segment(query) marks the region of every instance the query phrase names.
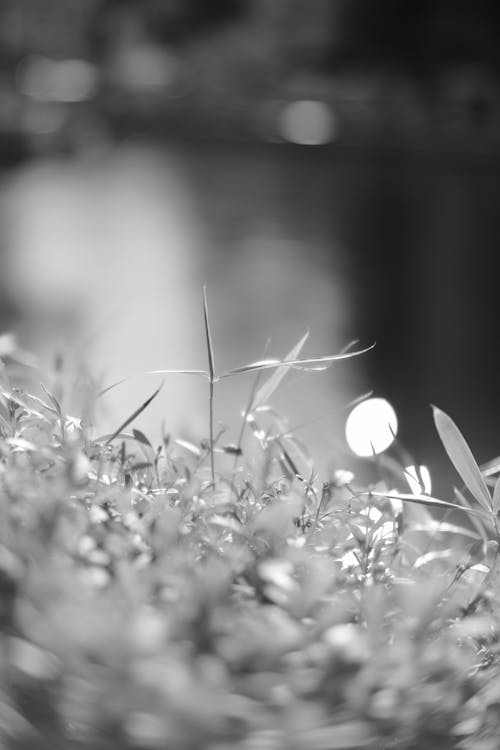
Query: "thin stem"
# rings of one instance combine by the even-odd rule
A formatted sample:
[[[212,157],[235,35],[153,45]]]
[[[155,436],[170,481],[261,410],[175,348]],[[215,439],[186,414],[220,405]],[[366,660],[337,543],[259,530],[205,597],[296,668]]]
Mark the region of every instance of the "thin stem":
[[[203,286],[203,308],[207,350],[208,362],[209,386],[209,431],[210,455],[211,477],[212,483],[215,487],[215,470],[214,447],[214,387],[216,380],[213,348],[209,321],[207,300],[206,285]]]
[[[210,463],[212,484],[215,486],[215,471],[214,448],[214,384],[213,380],[210,380],[209,385],[209,432],[210,454]]]

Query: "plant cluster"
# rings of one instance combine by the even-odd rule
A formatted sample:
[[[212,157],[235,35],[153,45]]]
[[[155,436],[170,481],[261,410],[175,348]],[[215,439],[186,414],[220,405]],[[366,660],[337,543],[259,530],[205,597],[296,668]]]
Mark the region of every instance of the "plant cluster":
[[[497,573],[499,485],[489,486],[500,465],[481,472],[452,420],[435,409],[436,426],[466,488],[448,503],[421,492],[404,493],[404,468],[379,464],[380,475],[370,487],[359,487],[354,475],[339,468],[323,481],[314,476],[308,456],[276,415],[264,406],[286,368],[282,364],[254,394],[244,415],[255,450],[220,444],[213,438],[193,444],[166,438],[157,448],[127,420],[114,434],[93,440],[82,421],[65,413],[61,400],[48,389],[40,397],[16,388],[6,366],[0,375],[0,746],[20,750],[322,750],[453,748],[464,750],[497,750],[500,721],[500,610]],[[287,361],[298,360],[295,349]]]

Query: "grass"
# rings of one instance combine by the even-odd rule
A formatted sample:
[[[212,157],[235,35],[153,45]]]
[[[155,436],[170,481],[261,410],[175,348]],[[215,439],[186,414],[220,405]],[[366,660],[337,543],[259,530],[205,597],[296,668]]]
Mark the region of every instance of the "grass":
[[[434,408],[435,425],[463,484],[449,501],[406,490],[405,467],[379,458],[371,485],[361,486],[347,469],[318,479],[306,451],[268,404],[290,367],[321,368],[338,357],[299,359],[305,337],[281,360],[266,360],[217,374],[205,294],[203,305],[209,367],[201,375],[209,384],[209,440],[193,444],[166,438],[156,447],[131,423],[144,408],[153,408],[156,392],[111,434],[96,440],[78,416],[67,414],[61,380],[35,395],[18,389],[15,351],[0,372],[0,746],[17,750],[199,750],[312,750],[458,748],[465,750],[497,750],[500,713],[498,558],[499,462],[482,471],[451,417]],[[222,379],[251,371],[257,376],[247,403],[238,445],[224,447],[214,434],[215,392]]]

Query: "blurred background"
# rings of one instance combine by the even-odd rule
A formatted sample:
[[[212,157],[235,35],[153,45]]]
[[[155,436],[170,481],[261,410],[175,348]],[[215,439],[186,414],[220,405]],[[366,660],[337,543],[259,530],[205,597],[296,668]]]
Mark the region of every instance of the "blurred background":
[[[268,356],[284,356],[309,327],[311,334],[303,355],[336,353],[353,338],[378,347],[364,357],[337,364],[326,373],[305,378],[294,374],[275,399],[294,427],[321,416],[321,421],[297,431],[323,464],[345,464],[345,404],[368,389],[390,401],[398,414],[401,443],[429,467],[443,487],[452,475],[434,432],[429,404],[435,403],[455,418],[481,462],[498,455],[497,257],[500,247],[500,5],[490,0],[217,0],[1,0],[0,15],[0,330],[17,330],[22,344],[47,359],[58,345],[84,360],[104,385],[145,369],[205,367],[200,290],[206,281],[218,366],[225,370],[262,357],[269,337]],[[139,426],[154,433],[162,416],[167,430],[206,434],[206,393],[196,378],[169,377],[156,408],[142,415]],[[158,379],[140,376],[104,397],[95,428],[112,429],[155,388]],[[217,405],[219,418],[231,425],[247,398],[251,380],[225,381]]]

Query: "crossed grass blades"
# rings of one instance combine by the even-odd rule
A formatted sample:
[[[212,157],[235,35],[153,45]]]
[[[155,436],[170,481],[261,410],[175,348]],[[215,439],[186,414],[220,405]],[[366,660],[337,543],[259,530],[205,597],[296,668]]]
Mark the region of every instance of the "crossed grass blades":
[[[289,368],[325,366],[331,359],[300,360],[303,338],[284,360],[266,360],[217,376],[210,342],[207,378],[211,395],[220,379],[242,371],[257,371],[241,429],[250,424],[259,457],[236,474],[215,473],[212,448],[165,441],[157,450],[140,430],[124,433],[146,402],[109,436],[94,440],[80,419],[66,412],[63,388],[33,395],[16,387],[16,351],[10,346],[0,378],[0,746],[20,750],[387,750],[400,749],[497,750],[500,721],[500,608],[497,565],[500,458],[480,469],[454,422],[435,407],[435,425],[463,483],[451,502],[405,490],[404,466],[387,464],[393,474],[362,488],[350,472],[338,470],[323,481],[301,474],[286,457],[291,442],[278,417],[276,430],[267,433],[256,422]],[[240,442],[234,449],[235,461],[246,463]],[[204,458],[211,456],[210,482],[205,481]],[[273,374],[261,384],[262,371],[272,368]],[[210,338],[205,298],[207,342]]]

